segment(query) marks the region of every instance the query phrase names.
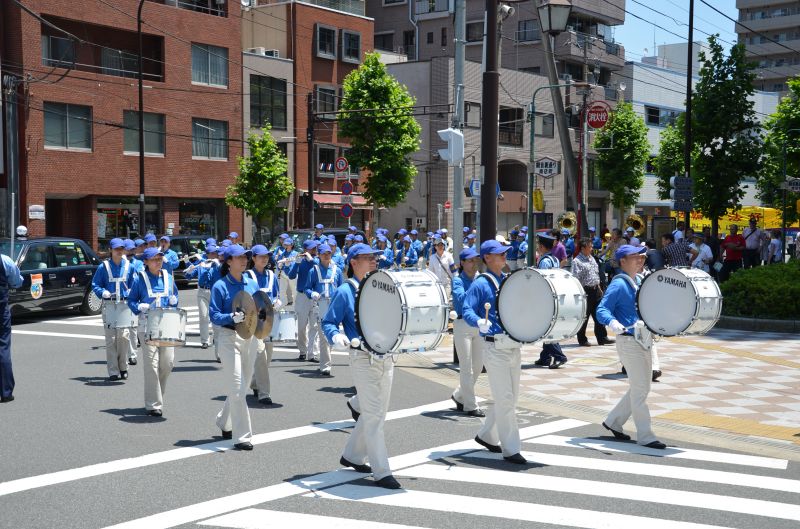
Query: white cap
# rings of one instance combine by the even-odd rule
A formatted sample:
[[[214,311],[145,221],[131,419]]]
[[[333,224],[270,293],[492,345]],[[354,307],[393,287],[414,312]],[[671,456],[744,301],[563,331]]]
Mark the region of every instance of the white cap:
[[[499,242],[504,245],[508,245],[509,244],[504,237],[505,236],[500,235],[496,235],[495,240]]]
[[[27,236],[28,232],[27,226],[21,225],[16,228],[16,234],[19,236]]]
[[[441,231],[444,234],[448,233],[448,230],[446,228],[442,228]]]

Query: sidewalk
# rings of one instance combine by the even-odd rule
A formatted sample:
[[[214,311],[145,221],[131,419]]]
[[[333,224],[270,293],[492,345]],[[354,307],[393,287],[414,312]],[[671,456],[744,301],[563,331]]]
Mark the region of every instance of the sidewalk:
[[[800,339],[793,334],[763,333],[716,329],[707,335],[662,339],[657,343],[663,376],[654,383],[648,400],[654,420],[701,427],[734,434],[766,438],[800,445]],[[532,362],[538,358],[540,347],[524,347],[521,395],[563,404],[565,408],[590,409],[599,414],[609,411],[628,387],[625,375],[621,374],[614,344],[606,346],[579,347],[575,338],[561,345],[570,362],[556,371],[535,366]],[[424,356],[439,367],[458,370],[452,362],[452,341],[449,335],[436,352]],[[595,344],[594,337],[589,335],[590,342]]]

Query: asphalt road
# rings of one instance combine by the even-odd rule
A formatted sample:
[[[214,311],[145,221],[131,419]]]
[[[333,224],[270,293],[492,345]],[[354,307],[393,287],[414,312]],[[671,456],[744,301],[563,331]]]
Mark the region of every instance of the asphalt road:
[[[644,450],[631,443],[614,443],[598,426],[521,409],[519,415],[529,465],[521,467],[504,462],[472,442],[480,422],[451,410],[450,388],[415,375],[421,368],[409,357],[399,358],[385,435],[394,471],[405,490],[388,492],[372,485],[371,479],[339,468],[338,460],[353,424],[344,401],[354,391],[344,356],[335,356],[334,378],[317,377],[316,365],[298,361],[292,347],[277,348],[272,366],[273,406],[265,408],[250,400],[256,447],[251,453],[231,450],[231,441],[223,441],[214,421],[227,386],[211,349],[190,346],[178,349],[166,393],[163,419],[145,416],[141,366],[131,367],[128,382],[107,382],[100,318],[82,318],[68,312],[18,320],[14,324],[13,355],[17,386],[14,403],[0,405],[0,528],[57,527],[209,527],[345,527],[510,528],[587,527],[685,528],[718,527],[786,529],[800,526],[800,467],[799,463],[661,439],[672,446],[667,451]],[[196,313],[194,291],[182,291],[181,305],[190,310],[189,343],[199,341],[192,328]]]

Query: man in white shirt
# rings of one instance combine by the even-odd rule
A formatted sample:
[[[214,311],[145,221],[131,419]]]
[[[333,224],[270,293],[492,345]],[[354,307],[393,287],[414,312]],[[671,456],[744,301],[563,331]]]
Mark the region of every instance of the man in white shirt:
[[[704,238],[702,233],[695,233],[693,237],[694,242],[689,246],[697,252],[692,252],[693,258],[691,265],[694,268],[700,269],[708,273],[710,269],[709,266],[712,261],[713,263],[713,255],[710,247],[704,242]]]
[[[677,223],[676,230],[673,231],[674,241],[676,242],[684,238],[685,223],[682,221]]]
[[[749,222],[749,226],[743,230],[742,235],[745,239],[745,249],[743,255],[743,269],[752,268],[761,264],[761,257],[762,231],[757,226],[757,219],[751,218]]]

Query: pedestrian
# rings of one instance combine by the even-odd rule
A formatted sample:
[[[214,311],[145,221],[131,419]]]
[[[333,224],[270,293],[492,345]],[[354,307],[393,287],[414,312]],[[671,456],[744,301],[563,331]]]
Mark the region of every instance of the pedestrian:
[[[357,394],[347,402],[356,423],[340,459],[340,464],[361,473],[372,473],[376,485],[388,489],[400,489],[401,485],[392,475],[385,440],[384,425],[390,399],[394,368],[394,360],[390,355],[374,354],[352,345],[355,339],[361,340],[355,322],[355,301],[358,294],[359,284],[366,274],[375,270],[377,251],[364,244],[354,244],[348,254],[348,260],[353,276],[336,289],[322,323],[324,334],[330,344],[349,351],[350,367]]]
[[[624,433],[623,426],[632,415],[636,427],[638,444],[651,448],[663,449],[667,446],[658,440],[652,430],[647,398],[650,391],[653,365],[652,360],[652,337],[640,322],[636,301],[636,296],[639,286],[638,274],[642,272],[645,259],[645,248],[623,245],[614,254],[620,265],[621,273],[612,280],[601,301],[596,312],[601,323],[610,327],[617,335],[616,347],[620,360],[626,368],[630,388],[611,411],[602,425],[619,440],[631,440],[630,436]]]
[[[507,255],[507,265],[510,271],[516,271],[519,267],[519,259],[520,255],[519,246],[520,248],[519,231],[516,229],[512,229],[509,233],[509,241],[510,249]]]
[[[537,249],[540,256],[537,268],[542,269],[560,269],[558,258],[554,254],[554,250],[556,241],[552,235],[542,234],[537,237],[538,244]],[[563,352],[558,342],[549,342],[543,344],[539,359],[534,362],[535,365],[552,369],[557,369],[567,362],[567,357]]]
[[[676,226],[676,229],[672,231],[673,239],[674,241],[678,241],[685,238],[684,229],[685,231],[685,222],[679,221]]]
[[[316,255],[319,244],[318,240],[311,238],[303,242],[304,253],[297,255],[293,264],[287,274],[290,279],[296,279],[295,309],[298,327],[297,336],[297,346],[299,350],[299,361],[305,361],[307,357],[313,358],[317,356],[317,344],[309,340],[309,334],[308,330],[312,308],[311,300],[305,295],[310,271],[318,262]]]
[[[565,237],[569,235],[569,230],[566,230],[566,235],[563,234],[563,231],[555,228],[550,231],[551,238],[554,239],[553,247],[550,253],[557,259],[559,264],[557,268],[567,266],[567,254],[565,246],[561,241],[562,237]],[[533,241],[537,243],[537,249],[538,247],[538,241]]]
[[[252,450],[252,427],[248,408],[246,402],[246,393],[252,377],[254,361],[250,353],[252,338],[243,338],[236,332],[235,325],[245,320],[245,313],[234,309],[233,302],[236,295],[242,291],[252,294],[258,291],[258,286],[248,275],[244,274],[251,253],[238,244],[233,244],[226,250],[221,272],[221,279],[214,284],[211,294],[210,311],[211,320],[219,327],[219,334],[216,338],[220,345],[224,374],[229,383],[227,396],[222,409],[217,415],[216,424],[221,430],[223,439],[235,439],[234,447],[240,450]]]
[[[473,248],[468,248],[461,251],[459,258],[460,265],[458,273],[453,277],[451,290],[454,309],[455,320],[453,324],[453,340],[459,362],[459,385],[450,397],[456,404],[457,410],[474,417],[484,417],[485,413],[478,407],[475,392],[475,384],[483,368],[483,348],[484,342],[481,338],[477,328],[467,324],[463,317],[463,306],[466,294],[478,274],[480,265],[480,254]]]
[[[590,344],[585,334],[590,315],[594,322],[594,332],[598,345],[606,345],[614,343],[614,340],[608,338],[606,328],[597,319],[595,312],[598,304],[603,295],[598,264],[592,255],[593,243],[590,238],[580,239],[580,253],[572,260],[571,272],[581,284],[587,296],[586,305],[586,312],[583,323],[577,334],[578,342],[580,346],[588,347]]]
[[[322,333],[321,328],[321,322],[329,306],[333,293],[341,284],[343,280],[343,271],[332,260],[332,249],[326,244],[322,244],[318,248],[319,263],[315,264],[310,272],[305,294],[311,301],[312,308],[309,326],[308,341],[316,343],[318,335]],[[324,336],[319,336],[319,347],[320,355],[307,358],[310,362],[319,363],[318,371],[321,375],[330,376],[332,364],[329,344]]]
[[[745,248],[743,252],[742,267],[748,269],[761,265],[761,248],[763,241],[763,232],[757,225],[757,219],[752,217],[749,220],[749,226],[743,229],[742,235],[745,241]]]
[[[746,242],[743,236],[738,233],[738,225],[732,224],[730,227],[730,234],[725,237],[721,245],[721,251],[724,252],[723,266],[719,274],[720,282],[724,282],[729,278],[731,274],[741,269],[743,253],[746,247]]]
[[[16,289],[22,286],[23,279],[19,269],[14,261],[3,253],[0,257],[2,261],[0,268],[0,403],[7,403],[16,399],[13,394],[15,387],[11,355],[11,314],[9,304],[9,289]]]
[[[596,228],[593,226],[589,227],[589,231],[590,237],[592,241],[592,248],[595,255],[601,250],[603,242],[601,237],[596,234]]]
[[[448,230],[445,228],[441,228],[441,237],[446,244],[445,250],[451,254],[451,258],[455,250],[454,249],[453,239],[448,235]]]
[[[172,275],[163,269],[163,254],[156,247],[148,247],[143,254],[146,269],[135,276],[127,301],[130,308],[139,318],[139,340],[142,344],[143,354],[144,388],[145,405],[148,415],[161,417],[163,413],[164,395],[167,381],[174,364],[174,347],[151,345],[145,341],[146,315],[152,309],[178,305],[178,291]]]
[[[662,248],[667,266],[676,267],[680,266],[687,267],[690,263],[687,255],[688,253],[688,247],[685,238],[678,240],[675,239],[674,233],[665,233],[661,235],[662,241]]]
[[[619,264],[615,257],[617,249],[625,243],[622,232],[619,228],[615,228],[610,232],[611,236],[608,240],[604,254],[606,263],[605,267],[604,267],[608,277],[607,284],[619,271]]]
[[[776,264],[784,262],[781,245],[781,230],[775,229],[770,232],[771,237],[767,246],[768,249],[765,264]]]
[[[629,226],[626,229],[626,235],[630,244],[634,246],[640,246],[641,244],[640,239],[636,237],[636,233],[633,227]]]
[[[463,317],[467,324],[478,329],[480,335],[484,340],[483,354],[494,404],[488,411],[481,428],[475,438],[476,442],[494,453],[502,453],[505,460],[517,464],[527,464],[526,459],[520,454],[521,444],[516,414],[516,406],[518,401],[521,366],[521,344],[512,340],[502,330],[498,322],[497,297],[501,283],[508,276],[502,272],[506,264],[506,254],[510,248],[493,239],[481,243],[480,255],[486,267],[486,272],[478,276],[467,291],[462,307]]]

